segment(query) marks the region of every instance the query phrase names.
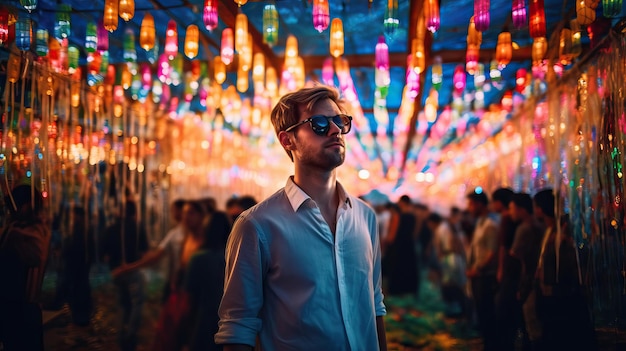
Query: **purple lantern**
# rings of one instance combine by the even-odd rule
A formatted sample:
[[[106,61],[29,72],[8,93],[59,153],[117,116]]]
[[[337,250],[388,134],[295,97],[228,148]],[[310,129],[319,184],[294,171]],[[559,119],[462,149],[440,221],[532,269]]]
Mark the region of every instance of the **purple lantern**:
[[[475,28],[480,32],[484,32],[489,28],[490,20],[490,12],[489,14],[490,6],[490,0],[475,0],[474,5],[474,16]]]
[[[512,7],[512,18],[515,29],[521,29],[526,26],[527,20],[527,13],[526,9],[525,0],[513,0]]]

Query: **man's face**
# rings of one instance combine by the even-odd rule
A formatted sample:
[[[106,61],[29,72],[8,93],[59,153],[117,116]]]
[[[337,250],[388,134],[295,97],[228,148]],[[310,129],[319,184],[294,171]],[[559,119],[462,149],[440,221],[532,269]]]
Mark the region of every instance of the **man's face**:
[[[345,140],[338,126],[331,121],[329,131],[324,135],[318,135],[313,132],[310,123],[306,123],[289,132],[292,145],[292,151],[294,158],[294,162],[302,165],[327,171],[331,171],[343,163],[345,158]],[[304,120],[316,115],[333,116],[340,114],[342,112],[335,103],[330,99],[326,99],[315,105],[312,111],[301,111],[300,121]]]

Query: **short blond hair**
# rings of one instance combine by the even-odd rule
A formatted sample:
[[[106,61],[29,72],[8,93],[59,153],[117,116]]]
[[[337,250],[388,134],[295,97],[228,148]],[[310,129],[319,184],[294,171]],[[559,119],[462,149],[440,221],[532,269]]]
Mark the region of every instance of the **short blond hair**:
[[[279,101],[273,109],[271,113],[271,121],[274,127],[276,135],[285,130],[299,121],[301,108],[308,110],[312,110],[318,102],[329,99],[336,103],[339,108],[343,111],[342,104],[339,93],[335,88],[323,85],[316,85],[318,86],[303,88],[294,92],[283,95]],[[290,150],[285,150],[292,161],[293,157]]]

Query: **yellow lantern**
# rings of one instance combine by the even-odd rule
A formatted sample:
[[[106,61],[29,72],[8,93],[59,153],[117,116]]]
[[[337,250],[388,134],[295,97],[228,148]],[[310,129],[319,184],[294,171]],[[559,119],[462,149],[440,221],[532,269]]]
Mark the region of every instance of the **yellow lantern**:
[[[333,57],[340,57],[344,52],[344,34],[342,22],[340,18],[334,18],[331,23],[330,42],[330,52]]]
[[[222,60],[220,56],[216,56],[213,61],[214,77],[216,82],[220,84],[221,84],[225,81],[226,77],[226,66]]]
[[[135,8],[135,4],[134,0],[119,0],[119,8],[118,6],[119,16],[127,22],[134,17]]]
[[[118,26],[118,4],[119,4],[118,0],[105,0],[104,9],[103,24],[104,28],[110,32],[112,32],[116,30]]]
[[[248,0],[234,0],[238,5],[240,7],[246,4]]]
[[[272,67],[271,66],[267,68],[266,73],[266,89],[269,95],[273,97],[276,96],[277,90],[278,90],[277,77],[276,70]]]
[[[199,41],[199,30],[197,26],[192,24],[187,27],[184,50],[186,56],[191,59],[195,58],[198,54],[199,48],[198,39]]]
[[[548,45],[547,41],[545,37],[539,37],[534,39],[532,46],[532,58],[533,64],[537,64],[544,60],[547,51]]]
[[[265,64],[264,55],[261,53],[258,53],[254,54],[253,64],[252,79],[255,85],[258,83],[262,84],[264,83],[265,73]]]
[[[236,85],[237,91],[238,91],[242,93],[246,92],[248,90],[249,84],[248,71],[244,71],[241,67],[238,68],[237,77],[237,81]]]
[[[139,42],[140,40],[140,45],[143,49],[147,51],[151,50],[154,46],[155,42],[155,29],[154,18],[150,13],[146,13],[143,19],[141,24],[140,35]]]
[[[248,20],[246,15],[242,13],[238,13],[236,17],[235,38],[235,51],[240,52],[247,43],[248,39]]]
[[[289,35],[286,42],[285,51],[285,66],[287,67],[291,67],[295,66],[297,57],[298,57],[298,43],[297,38],[293,35]]]
[[[505,30],[499,34],[496,49],[496,60],[498,63],[498,67],[502,68],[509,64],[511,60],[512,56],[512,44],[511,33],[507,30]]]
[[[248,37],[247,43],[243,47],[240,52],[239,59],[239,67],[243,70],[247,72],[251,69],[252,65],[253,51],[252,44],[253,40],[252,39],[252,35],[248,33],[247,37]]]

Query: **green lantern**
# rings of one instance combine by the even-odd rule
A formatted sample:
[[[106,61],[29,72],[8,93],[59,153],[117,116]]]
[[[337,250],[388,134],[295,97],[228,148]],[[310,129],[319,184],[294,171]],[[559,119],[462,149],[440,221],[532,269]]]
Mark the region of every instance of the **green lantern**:
[[[265,5],[263,13],[263,40],[267,45],[271,46],[276,44],[278,39],[278,30],[279,24],[277,11],[274,4]]]

